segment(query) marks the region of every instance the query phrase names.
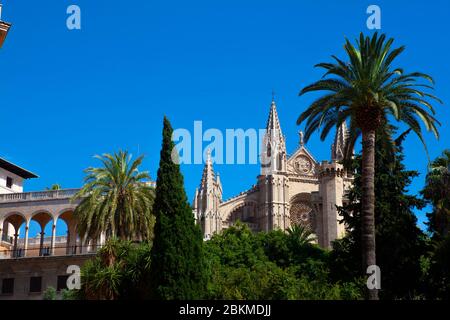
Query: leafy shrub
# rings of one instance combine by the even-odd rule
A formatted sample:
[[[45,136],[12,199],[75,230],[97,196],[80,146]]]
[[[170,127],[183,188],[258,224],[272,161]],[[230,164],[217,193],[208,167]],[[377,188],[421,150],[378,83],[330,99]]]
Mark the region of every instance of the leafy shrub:
[[[43,295],[43,299],[46,300],[56,300],[56,294],[57,296],[56,289],[53,287],[49,286],[44,292]]]
[[[205,243],[208,263],[209,280],[207,298],[212,299],[231,299],[260,300],[274,299],[278,300],[299,299],[358,299],[362,297],[362,284],[358,282],[332,282],[329,276],[328,255],[326,251],[311,243],[292,239],[300,234],[286,233],[278,230],[265,233],[254,234],[245,225],[238,223],[237,225],[229,228],[219,235],[215,235],[212,239]]]

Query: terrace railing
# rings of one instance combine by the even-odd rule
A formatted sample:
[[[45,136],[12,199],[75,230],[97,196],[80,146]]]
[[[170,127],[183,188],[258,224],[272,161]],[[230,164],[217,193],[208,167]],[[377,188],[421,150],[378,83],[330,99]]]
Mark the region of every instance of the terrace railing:
[[[80,255],[95,254],[101,246],[99,245],[95,245],[82,246],[82,247],[78,245],[74,246],[55,246],[53,255],[49,246],[45,246],[41,248],[27,248],[29,249],[19,248],[11,250],[0,250],[0,260],[8,259],[27,258],[45,257],[54,256]]]
[[[81,189],[63,189],[59,190],[53,190],[32,192],[16,193],[4,194],[0,194],[0,203],[11,202],[34,201],[40,200],[63,199],[67,199],[72,197]]]
[[[28,246],[30,246],[39,245],[41,241],[40,236],[37,237],[29,238],[28,239]],[[64,244],[66,244],[68,239],[68,237],[66,236],[56,236],[55,239],[55,245]],[[51,242],[52,237],[45,237],[43,243],[45,244],[44,245],[52,243]],[[25,242],[25,239],[23,238],[19,238],[21,239],[18,239],[17,243],[20,247],[21,245],[23,246]]]

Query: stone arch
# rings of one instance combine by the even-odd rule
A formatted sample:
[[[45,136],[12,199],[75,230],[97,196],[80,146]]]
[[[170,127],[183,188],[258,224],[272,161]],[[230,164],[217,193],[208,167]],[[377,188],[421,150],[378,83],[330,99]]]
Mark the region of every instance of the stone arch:
[[[0,237],[2,241],[9,243],[9,249],[11,254],[21,256],[23,252],[18,253],[17,251],[19,238],[20,229],[22,225],[27,224],[27,220],[26,216],[22,213],[18,211],[11,211],[5,215],[0,222]]]
[[[72,230],[70,229],[76,230],[77,224],[77,222],[74,216],[74,208],[67,208],[58,212],[58,213],[56,216],[56,220],[62,220],[66,223],[68,230],[66,231],[70,232]]]
[[[1,221],[2,225],[0,225],[0,229],[1,227],[3,230],[3,225],[7,223],[11,224],[15,229],[16,234],[17,233],[21,225],[25,222],[27,222],[27,220],[26,216],[22,213],[18,211],[13,211],[6,214]]]
[[[66,254],[75,254],[79,245],[79,239],[77,229],[77,224],[76,220],[74,216],[74,208],[66,208],[59,211],[56,218],[57,220],[57,225],[59,220],[61,220],[65,223],[67,231],[65,237],[66,235],[66,241],[64,245]]]
[[[3,255],[8,256],[16,257],[20,257],[24,255],[25,251],[21,248],[18,247],[19,243],[19,236],[20,230],[22,225],[27,224],[28,220],[25,215],[21,212],[17,211],[11,211],[5,215],[0,222],[0,236],[1,240],[6,242],[8,250],[3,251]]]
[[[42,209],[41,209],[34,211],[30,216],[30,221],[35,220],[41,227],[43,231],[45,227],[50,221],[54,222],[56,220],[54,216],[50,211]]]
[[[51,212],[44,209],[40,209],[33,212],[30,216],[30,232],[31,230],[31,222],[34,221],[39,225],[41,229],[34,240],[34,244],[32,247],[27,245],[28,250],[27,255],[40,256],[48,256],[53,254],[54,237],[55,227],[56,229],[55,222],[56,222],[55,215]]]
[[[242,201],[235,205],[230,211],[228,215],[228,221],[230,225],[234,223],[239,220],[244,223],[248,224],[251,229],[257,229],[257,202],[252,200],[248,200],[246,201]]]
[[[290,204],[290,219],[291,225],[301,225],[310,228],[314,232],[316,232],[317,223],[316,220],[316,213],[313,205],[311,201],[311,194],[307,193],[299,193],[292,197]]]

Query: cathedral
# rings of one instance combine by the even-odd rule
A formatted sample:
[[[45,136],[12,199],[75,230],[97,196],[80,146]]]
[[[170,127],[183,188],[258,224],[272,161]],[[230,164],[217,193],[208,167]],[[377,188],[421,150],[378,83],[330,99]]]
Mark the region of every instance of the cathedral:
[[[336,130],[334,141],[331,147],[331,161],[326,160],[318,162],[305,146],[301,131],[298,147],[292,154],[288,156],[277,112],[276,104],[272,100],[263,143],[263,150],[261,156],[261,173],[257,178],[256,184],[252,187],[227,200],[222,199],[223,190],[219,175],[215,174],[210,156],[206,161],[199,187],[196,191],[193,203],[193,209],[197,222],[201,225],[205,241],[215,233],[219,233],[239,220],[249,226],[254,232],[278,229],[285,230],[294,225],[302,225],[311,229],[315,236],[315,240],[321,247],[330,248],[332,241],[343,236],[345,232],[344,225],[339,223],[340,218],[337,211],[336,206],[342,206],[347,201],[346,194],[352,184],[353,178],[351,174],[345,170],[340,162],[343,158],[344,145],[347,133],[345,123]]]

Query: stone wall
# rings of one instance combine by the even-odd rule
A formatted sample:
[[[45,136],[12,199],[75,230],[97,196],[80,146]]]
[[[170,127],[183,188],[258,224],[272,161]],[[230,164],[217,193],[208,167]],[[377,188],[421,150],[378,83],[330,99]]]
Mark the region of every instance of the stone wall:
[[[67,276],[67,267],[71,265],[76,265],[80,267],[88,260],[94,257],[94,254],[81,254],[79,255],[64,256],[32,257],[0,260],[0,300],[39,300],[43,299],[43,294],[48,287],[52,287],[57,289],[57,282],[58,276]],[[14,278],[14,292],[11,294],[1,294],[1,287],[4,279],[10,279]],[[41,292],[30,292],[30,282],[31,277],[41,277]]]

